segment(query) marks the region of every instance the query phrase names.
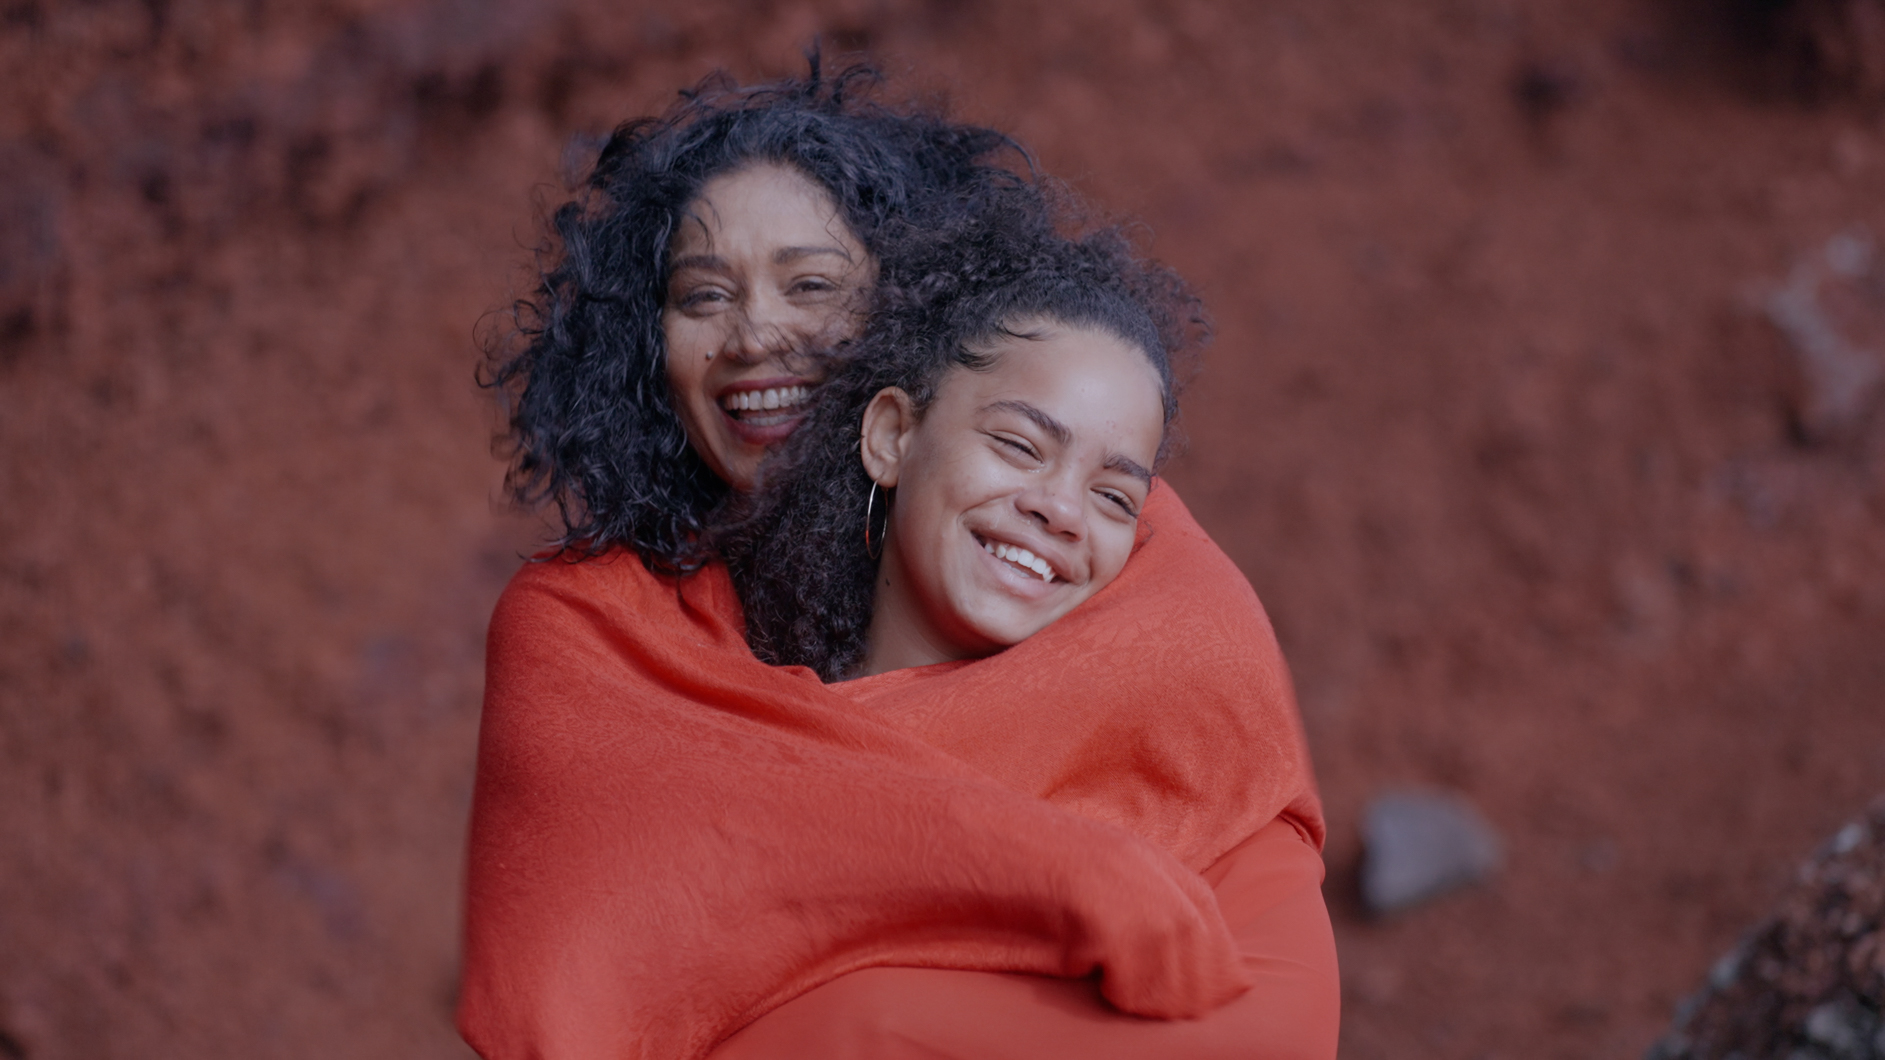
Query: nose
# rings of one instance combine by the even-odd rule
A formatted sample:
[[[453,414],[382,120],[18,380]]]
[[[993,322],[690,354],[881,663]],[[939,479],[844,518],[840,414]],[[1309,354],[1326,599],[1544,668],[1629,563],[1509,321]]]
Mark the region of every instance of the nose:
[[[1069,542],[1083,541],[1085,534],[1085,509],[1081,502],[1082,488],[1067,478],[1057,476],[1037,481],[1017,497],[1017,504],[1023,514],[1035,521],[1048,533]]]
[[[721,352],[739,363],[754,364],[788,355],[797,346],[788,323],[792,309],[780,299],[761,292],[753,292],[744,297],[730,316],[730,324]]]

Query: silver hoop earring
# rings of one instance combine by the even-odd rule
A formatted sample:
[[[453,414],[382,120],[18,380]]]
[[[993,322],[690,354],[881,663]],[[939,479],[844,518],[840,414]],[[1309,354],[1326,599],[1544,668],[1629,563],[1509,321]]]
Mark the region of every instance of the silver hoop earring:
[[[888,525],[888,499],[886,503],[886,513],[883,519],[883,526],[873,534],[875,500],[880,486],[873,480],[868,498],[864,534],[867,555],[873,559],[880,558]]]

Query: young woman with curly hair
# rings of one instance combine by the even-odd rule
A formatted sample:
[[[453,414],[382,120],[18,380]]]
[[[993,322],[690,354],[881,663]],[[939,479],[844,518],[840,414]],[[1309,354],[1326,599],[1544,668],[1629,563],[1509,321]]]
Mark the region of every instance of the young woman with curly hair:
[[[559,548],[518,574],[493,615],[468,872],[461,1030],[483,1056],[1092,1055],[1333,1055],[1333,950],[1319,896],[1321,824],[1288,681],[1260,604],[1152,471],[1172,406],[1164,359],[1185,305],[1109,238],[1064,244],[1039,190],[992,160],[1012,147],[998,135],[863,101],[854,76],[828,81],[814,77],[753,91],[710,86],[659,122],[627,125],[604,151],[584,196],[557,214],[561,251],[492,380],[513,397],[513,484],[522,499],[555,502],[565,521]],[[746,503],[764,456],[800,426],[819,385],[818,417],[860,392],[860,370],[908,382],[878,417],[890,437],[917,437],[949,422],[942,378],[961,372],[1002,384],[1050,347],[1071,358],[1043,377],[1074,383],[1096,340],[1126,383],[1101,403],[1157,407],[1157,425],[1116,437],[1098,471],[1118,497],[1107,549],[994,554],[985,541],[1011,589],[1023,565],[1083,582],[1084,595],[1059,595],[935,652],[871,657],[871,617],[897,611],[856,595],[877,564],[816,562],[832,548],[766,525],[773,489]],[[919,492],[904,488],[895,527],[869,527],[894,569],[909,568],[911,605],[924,597]],[[828,488],[836,516],[855,508],[856,476],[793,460],[811,514]],[[1084,439],[1093,425],[1037,389],[1005,411],[1034,425],[1023,404]],[[788,628],[827,577],[849,578],[811,627]],[[810,590],[768,612],[753,576],[789,587],[795,566]],[[1039,291],[1081,292],[1119,312],[1093,316]],[[753,606],[749,622],[715,543],[726,546]],[[1045,344],[997,352],[976,375],[991,340]]]
[[[1013,754],[1029,726],[1073,722],[1074,745],[1104,734],[1109,747],[1033,745],[1022,787],[1145,834],[1156,834],[1157,799],[1222,810],[1245,804],[1251,774],[1239,770],[1189,785],[1177,800],[1150,773],[1125,763],[1147,753],[1196,767],[1201,734],[1266,727],[1262,698],[1212,702],[1199,689],[1239,685],[1211,657],[1249,644],[1197,626],[1213,626],[1223,602],[1194,598],[1190,616],[1146,628],[1097,614],[1103,607],[1149,615],[1143,590],[1104,596],[1133,555],[1159,532],[1184,533],[1154,474],[1170,450],[1178,376],[1197,304],[1174,273],[1136,259],[1117,229],[1075,239],[1040,238],[996,209],[950,232],[924,233],[893,251],[868,329],[822,386],[805,423],[762,464],[758,487],[715,536],[743,603],[748,641],[763,660],[811,668],[862,702],[882,704],[881,688],[943,678],[965,662],[1026,651],[1009,670],[1030,673],[1036,695],[1012,686],[995,701],[949,712],[925,728],[1003,727],[997,740],[953,745],[969,761],[991,762],[990,754]],[[861,970],[787,1003],[721,1047],[719,1059],[798,1056],[910,1057],[1324,1057],[1334,1050],[1335,965],[1318,888],[1317,821],[1302,805],[1289,807],[1207,870],[1246,963],[1262,986],[1196,1021],[1131,1020],[1100,1001],[1090,983],[899,967]],[[1163,661],[1119,683],[1141,643],[1182,638],[1200,657]],[[1080,769],[1111,788],[1098,804],[1053,790]],[[1130,560],[1159,578],[1171,572],[1170,554]],[[1188,682],[1193,696],[1176,701],[1152,687],[1161,680]],[[1220,839],[1242,838],[1254,817],[1209,829]],[[1071,691],[1077,705],[1067,714],[1047,709]]]

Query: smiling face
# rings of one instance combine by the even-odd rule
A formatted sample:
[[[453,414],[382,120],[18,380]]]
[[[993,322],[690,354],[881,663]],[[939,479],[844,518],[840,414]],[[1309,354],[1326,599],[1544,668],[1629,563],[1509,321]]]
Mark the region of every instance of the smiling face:
[[[715,178],[704,185],[675,232],[670,249],[669,279],[661,318],[666,340],[667,371],[676,409],[694,449],[717,475],[737,489],[749,489],[764,453],[798,427],[809,391],[817,380],[799,353],[853,336],[861,323],[864,293],[875,278],[875,262],[840,215],[830,195],[796,169],[762,163]]]
[[[1002,339],[989,348],[995,359],[988,370],[950,369],[920,417],[905,392],[893,388],[878,394],[865,413],[863,456],[873,480],[897,490],[879,576],[864,673],[987,655],[1038,632],[1112,581],[1130,556],[1164,426],[1160,379],[1143,352],[1110,332],[1049,322],[1016,328],[1035,337]]]

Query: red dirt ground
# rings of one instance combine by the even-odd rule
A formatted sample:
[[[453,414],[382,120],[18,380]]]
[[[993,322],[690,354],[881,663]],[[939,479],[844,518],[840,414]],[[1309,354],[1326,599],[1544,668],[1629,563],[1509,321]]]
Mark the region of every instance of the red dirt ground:
[[[1836,235],[1885,234],[1885,124],[1857,101],[1802,103],[1735,43],[1728,16],[1756,3],[1277,0],[683,2],[332,0],[322,3],[0,3],[0,970],[0,1057],[463,1057],[450,1026],[457,892],[487,611],[532,530],[498,508],[487,412],[471,382],[478,319],[505,301],[571,138],[654,108],[717,64],[748,76],[789,71],[812,35],[881,54],[903,90],[948,90],[963,115],[1010,129],[1089,194],[1148,223],[1156,250],[1203,285],[1221,332],[1187,412],[1193,444],[1171,476],[1270,605],[1294,667],[1333,826],[1330,892],[1345,969],[1345,1058],[1639,1056],[1714,960],[1773,903],[1799,862],[1885,784],[1885,429],[1876,399],[1833,414],[1763,301]],[[1409,782],[1465,792],[1506,835],[1509,867],[1497,880],[1384,924],[1362,919],[1352,888],[1359,810],[1379,788]],[[1885,350],[1885,263],[1823,285],[1826,319],[1853,344]]]

